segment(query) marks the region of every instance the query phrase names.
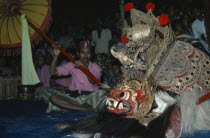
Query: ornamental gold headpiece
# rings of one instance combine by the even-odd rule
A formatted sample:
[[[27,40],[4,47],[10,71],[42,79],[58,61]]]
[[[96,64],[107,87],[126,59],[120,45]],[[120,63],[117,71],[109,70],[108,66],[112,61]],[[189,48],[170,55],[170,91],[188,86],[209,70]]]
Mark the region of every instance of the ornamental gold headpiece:
[[[131,9],[130,10],[130,15],[132,23],[132,27],[123,29],[126,30],[126,35],[122,36],[122,41],[126,42],[126,47],[123,48],[116,51],[114,46],[112,47],[111,52],[113,56],[119,59],[123,66],[129,70],[133,68],[136,70],[147,70],[148,72],[147,77],[149,77],[151,72],[154,70],[154,65],[160,60],[157,58],[161,57],[162,52],[167,48],[165,47],[173,41],[173,32],[170,26],[166,25],[167,22],[165,21],[169,17],[165,14],[160,15],[162,16],[156,17],[154,16],[152,12],[153,7],[147,11],[147,13],[142,12],[133,8]],[[159,55],[157,56],[152,56],[154,55]],[[161,26],[164,25],[166,26]]]

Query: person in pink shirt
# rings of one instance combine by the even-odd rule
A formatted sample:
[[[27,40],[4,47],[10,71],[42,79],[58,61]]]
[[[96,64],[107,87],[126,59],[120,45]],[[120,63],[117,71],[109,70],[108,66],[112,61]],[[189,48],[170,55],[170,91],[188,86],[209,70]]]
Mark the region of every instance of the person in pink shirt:
[[[60,77],[58,78],[56,78],[55,83],[55,84],[66,87],[70,87],[68,86],[70,85],[72,80],[71,75],[67,76],[64,77],[62,75],[60,79]],[[63,60],[60,64],[60,66],[64,65],[68,63],[66,60]]]
[[[44,55],[41,55],[37,57],[37,64],[36,71],[41,83],[41,86],[44,87],[49,88],[50,86],[50,76],[51,78],[50,71],[50,66],[45,63]]]
[[[78,101],[74,100],[70,98],[59,95],[52,95],[50,99],[51,102],[59,107],[66,109],[80,110],[84,110],[84,111],[92,109],[90,105],[86,104],[82,101],[81,103],[81,99],[83,99],[87,100],[87,99],[88,95],[95,91],[99,90],[99,88],[92,79],[86,76],[78,67],[81,65],[83,66],[93,74],[96,78],[100,80],[101,75],[102,71],[100,67],[95,63],[90,61],[90,60],[92,53],[92,47],[89,41],[81,41],[79,47],[79,49],[77,53],[78,57],[78,59],[74,64],[71,62],[56,68],[57,58],[58,60],[58,55],[60,54],[59,50],[54,50],[55,54],[53,61],[51,65],[51,70],[50,68],[51,75],[67,75],[71,74],[72,78],[71,84],[69,86],[69,90],[73,92],[78,91],[82,94],[78,97],[82,96],[87,95],[87,97],[85,98],[76,98],[80,100]]]

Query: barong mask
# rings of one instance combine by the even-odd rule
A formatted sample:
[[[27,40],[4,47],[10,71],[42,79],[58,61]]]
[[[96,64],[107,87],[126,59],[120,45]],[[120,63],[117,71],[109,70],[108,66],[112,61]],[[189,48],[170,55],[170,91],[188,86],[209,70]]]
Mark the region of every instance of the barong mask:
[[[137,80],[131,80],[127,81],[126,79],[122,79],[120,84],[119,82],[110,92],[106,103],[108,111],[113,113],[120,114],[133,115],[139,118],[146,117],[149,115],[154,101],[154,96],[156,89],[156,85],[152,78],[149,79],[142,82],[141,82]]]

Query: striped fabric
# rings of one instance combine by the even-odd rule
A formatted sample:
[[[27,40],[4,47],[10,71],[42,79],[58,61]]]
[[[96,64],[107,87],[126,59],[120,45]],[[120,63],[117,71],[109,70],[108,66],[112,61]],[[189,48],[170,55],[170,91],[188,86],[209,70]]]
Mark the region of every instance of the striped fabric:
[[[47,103],[48,103],[48,107],[46,112],[48,113],[52,111],[58,111],[62,110],[58,107],[54,105],[49,101],[50,97],[54,94],[63,96],[75,101],[80,104],[82,104],[86,103],[90,105],[96,110],[98,105],[99,105],[101,101],[106,97],[104,96],[106,92],[102,90],[100,90],[90,93],[92,94],[87,95],[83,95],[79,96],[76,98],[70,97],[70,94],[63,91],[60,91],[52,89],[46,88],[42,88],[41,90],[36,93],[35,98],[37,100],[42,100]]]

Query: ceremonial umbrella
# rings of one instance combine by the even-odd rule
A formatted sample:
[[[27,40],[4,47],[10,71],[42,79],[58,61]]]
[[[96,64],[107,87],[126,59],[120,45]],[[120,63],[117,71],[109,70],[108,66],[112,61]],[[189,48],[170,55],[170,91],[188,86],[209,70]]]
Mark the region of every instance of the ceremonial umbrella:
[[[50,38],[43,33],[43,32],[49,24],[51,11],[50,8],[50,0],[0,0],[0,50],[3,51],[2,54],[10,55],[15,54],[13,53],[18,51],[13,51],[9,48],[16,48],[20,47],[21,43],[21,28],[20,15],[25,14],[29,25],[32,28],[29,28],[30,38],[32,40],[36,40],[38,37],[38,33],[42,36],[48,41],[53,44],[56,48],[60,50],[60,52],[66,56],[71,62],[75,63],[75,59],[65,51],[57,44]],[[82,66],[79,66],[80,69],[97,84],[102,87],[102,84],[95,76]]]
[[[49,1],[47,0],[0,0],[0,55],[7,56],[11,56],[16,55],[21,52],[20,51],[21,41],[21,17],[14,12],[15,9],[21,13],[23,13],[27,15],[28,21],[29,21],[35,25],[36,27],[42,31],[44,31],[49,24],[51,15],[51,9],[49,5]],[[29,32],[31,41],[32,40],[37,40],[39,36],[37,32],[29,26]]]

